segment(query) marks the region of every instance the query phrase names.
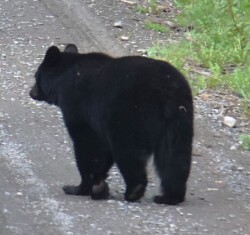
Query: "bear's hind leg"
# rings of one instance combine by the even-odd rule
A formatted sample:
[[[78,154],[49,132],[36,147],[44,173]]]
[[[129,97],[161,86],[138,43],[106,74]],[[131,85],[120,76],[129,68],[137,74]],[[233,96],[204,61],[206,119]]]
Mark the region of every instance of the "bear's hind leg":
[[[113,159],[110,153],[106,153],[106,155],[102,155],[102,157],[98,163],[98,160],[96,160],[93,164],[91,177],[93,177],[92,180],[92,185],[90,194],[92,199],[97,200],[105,199],[108,198],[109,194],[109,187],[106,181],[104,180],[107,178],[109,169],[110,169],[113,164]]]
[[[161,181],[162,195],[156,196],[155,195],[154,202],[160,204],[164,204],[175,205],[184,201],[186,192],[186,184],[189,176],[191,165],[192,139],[192,124],[187,124],[184,129],[179,129],[174,121],[166,131],[154,155],[155,165],[159,176]]]
[[[147,184],[146,164],[148,159],[148,154],[142,153],[144,151],[131,151],[129,152],[125,150],[119,152],[116,159],[117,165],[123,177],[126,184],[125,200],[132,202],[139,200],[144,195]]]
[[[64,190],[65,194],[70,195],[77,195],[81,196],[80,195],[84,196],[85,194],[85,196],[90,194],[90,185],[84,184],[84,182],[81,182],[80,185],[76,186],[72,185],[67,185],[63,186],[63,192]]]

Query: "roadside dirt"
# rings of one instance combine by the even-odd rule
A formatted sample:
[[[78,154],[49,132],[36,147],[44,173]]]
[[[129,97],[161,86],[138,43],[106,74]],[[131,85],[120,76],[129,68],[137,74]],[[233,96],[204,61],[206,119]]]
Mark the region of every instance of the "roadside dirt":
[[[248,126],[233,128],[223,127],[219,116],[221,103],[225,106],[228,99],[214,99],[215,93],[206,92],[195,98],[196,112],[193,165],[186,202],[178,206],[160,206],[153,203],[152,198],[158,191],[158,183],[151,166],[149,166],[149,186],[144,198],[139,203],[128,203],[123,200],[124,184],[119,173],[115,167],[111,170],[109,180],[112,196],[108,201],[93,201],[86,197],[76,197],[64,195],[61,187],[65,184],[77,184],[79,179],[73,156],[71,143],[63,125],[60,111],[54,107],[32,101],[28,96],[29,87],[33,84],[33,75],[48,46],[52,44],[62,47],[69,42],[78,44],[81,52],[96,51],[107,52],[115,56],[130,54],[140,54],[158,39],[166,42],[173,41],[164,35],[143,29],[143,25],[148,16],[136,13],[134,6],[121,0],[48,0],[34,1],[17,0],[14,4],[7,0],[0,3],[0,45],[1,51],[0,98],[0,219],[1,235],[54,234],[94,235],[159,234],[169,235],[176,234],[214,234],[218,235],[233,234],[250,235],[250,159],[249,152],[241,150],[238,145],[238,138],[241,128],[248,128]],[[164,1],[170,10],[161,14],[173,17],[174,10],[168,1]],[[123,28],[113,27],[114,22],[121,20]],[[128,41],[121,41],[122,36],[130,37]],[[176,32],[176,38],[181,35]]]

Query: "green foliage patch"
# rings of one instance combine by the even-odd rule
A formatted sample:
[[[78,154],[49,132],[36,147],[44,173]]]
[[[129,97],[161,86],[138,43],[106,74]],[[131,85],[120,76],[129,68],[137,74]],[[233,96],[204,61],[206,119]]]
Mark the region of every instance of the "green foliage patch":
[[[250,150],[250,135],[246,134],[242,134],[240,137],[241,145],[241,147],[245,150]]]
[[[202,0],[174,0],[175,5],[181,12],[177,18],[177,23],[186,30],[185,37],[183,40],[175,44],[165,45],[156,45],[148,50],[149,55],[155,57],[168,60],[184,73],[190,75],[191,73],[191,83],[195,92],[210,87],[214,87],[222,85],[227,87],[240,95],[244,99],[250,99],[250,0]],[[202,70],[207,71],[205,74]]]
[[[145,24],[145,28],[148,29],[156,31],[162,33],[166,33],[168,32],[168,28],[165,26],[159,23],[151,22],[152,21],[147,21]]]
[[[159,9],[158,10],[157,0],[148,0],[144,2],[148,2],[145,4],[138,4],[136,8],[137,12],[139,12],[145,14],[157,14]]]

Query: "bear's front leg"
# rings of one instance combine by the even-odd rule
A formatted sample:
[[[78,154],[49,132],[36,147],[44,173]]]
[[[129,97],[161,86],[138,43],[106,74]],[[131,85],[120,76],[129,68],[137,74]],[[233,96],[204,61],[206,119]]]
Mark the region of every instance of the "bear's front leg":
[[[91,191],[91,193],[90,194],[92,199],[95,200],[107,199],[109,196],[109,187],[107,183],[106,183],[103,179],[100,183],[96,184],[93,185]]]
[[[108,185],[105,181],[108,172],[113,163],[113,159],[108,147],[102,143],[99,136],[88,126],[83,124],[79,126],[66,125],[68,129],[74,145],[75,155],[77,165],[82,181],[82,183],[78,186],[64,186],[63,190],[66,194],[75,195],[90,195],[92,199],[98,200],[107,198],[109,194],[109,189]]]
[[[63,191],[64,189],[65,194],[72,195],[81,195],[85,196],[90,195],[91,191],[91,183],[83,182],[81,184],[77,186],[71,185],[67,185],[63,186]]]

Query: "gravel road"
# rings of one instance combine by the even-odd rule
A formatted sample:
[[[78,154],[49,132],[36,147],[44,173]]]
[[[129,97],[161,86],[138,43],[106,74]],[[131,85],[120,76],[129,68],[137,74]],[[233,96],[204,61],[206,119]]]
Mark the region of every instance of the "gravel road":
[[[75,164],[71,144],[63,124],[60,112],[57,108],[31,100],[28,95],[29,90],[34,81],[33,75],[47,48],[52,44],[61,47],[68,43],[76,43],[82,52],[97,51],[107,52],[115,56],[128,54],[132,51],[109,30],[108,21],[115,22],[119,9],[127,6],[119,0],[102,0],[98,1],[76,0],[2,0],[0,6],[0,115],[0,235],[72,235],[96,235],[159,234],[163,235],[182,234],[213,234],[217,235],[236,234],[245,235],[250,234],[250,153],[233,147],[235,142],[234,132],[220,125],[207,114],[212,112],[204,101],[198,98],[195,99],[196,109],[195,133],[193,164],[187,196],[187,201],[178,206],[155,205],[151,199],[158,191],[158,182],[150,164],[149,169],[149,185],[145,196],[139,203],[128,203],[123,200],[124,183],[119,173],[115,167],[111,170],[109,180],[112,197],[105,201],[93,201],[88,197],[65,196],[61,188],[65,184],[77,184],[80,180]],[[109,11],[112,6],[114,15]],[[121,17],[126,17],[126,11]],[[136,43],[135,37],[133,48]]]

